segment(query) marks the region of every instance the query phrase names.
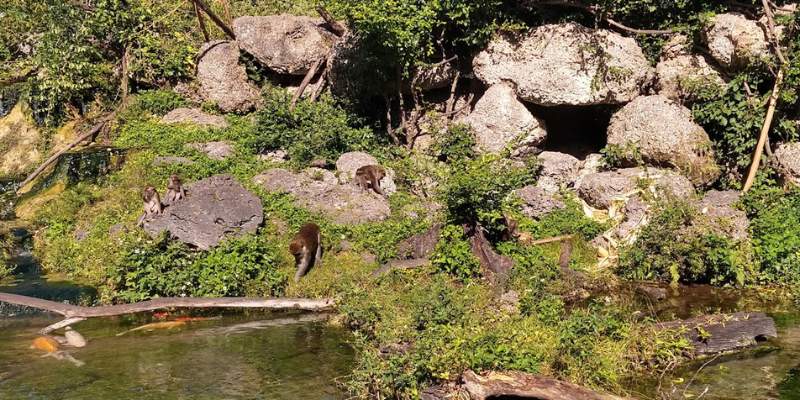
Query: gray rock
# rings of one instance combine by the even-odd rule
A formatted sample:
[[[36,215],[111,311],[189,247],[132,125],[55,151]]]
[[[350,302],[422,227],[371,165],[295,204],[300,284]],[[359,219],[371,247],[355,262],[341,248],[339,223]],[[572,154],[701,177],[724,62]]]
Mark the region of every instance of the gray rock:
[[[513,88],[503,83],[499,83],[490,87],[477,102],[471,113],[457,121],[471,126],[475,133],[476,142],[479,151],[494,153],[502,151],[508,146],[512,146],[512,154],[517,155],[528,154],[546,139],[547,135],[543,121],[539,120],[530,113],[523,103],[518,100]]]
[[[690,198],[695,192],[692,183],[686,178],[672,171],[654,168],[626,168],[617,170],[596,173],[585,176],[577,188],[578,195],[591,206],[604,209],[609,208],[616,198],[627,197],[640,188],[642,184],[654,185],[663,191],[681,198]]]
[[[607,30],[594,30],[573,23],[555,25],[544,25],[516,38],[508,34],[498,35],[489,43],[488,47],[473,59],[474,74],[488,86],[506,81],[515,87],[517,95],[523,100],[544,106],[569,105],[617,104],[628,102],[638,96],[643,87],[649,83],[653,75],[651,67],[635,40]]]
[[[275,150],[267,152],[266,154],[259,154],[257,157],[259,160],[276,163],[282,163],[288,161],[288,153],[283,150]]]
[[[248,191],[230,175],[217,175],[185,186],[188,193],[185,198],[165,208],[163,213],[144,220],[144,230],[154,238],[164,231],[168,231],[173,238],[203,250],[207,250],[217,245],[226,238],[255,232],[263,221],[263,211],[260,199]]]
[[[442,228],[442,224],[434,224],[429,230],[423,233],[412,236],[402,241],[398,245],[398,254],[400,258],[423,259],[428,259],[434,251],[439,239]]]
[[[523,203],[522,208],[522,213],[527,216],[533,218],[538,219],[547,214],[556,210],[566,208],[565,203],[540,187],[529,185],[515,191],[514,194],[521,199]]]
[[[639,155],[646,164],[657,166],[666,166],[678,169],[697,184],[709,184],[719,176],[720,171],[715,162],[711,142],[705,130],[694,122],[690,110],[661,95],[639,97],[625,106],[612,116],[608,130],[608,144],[623,150],[623,155],[633,164]]]
[[[656,65],[657,83],[658,94],[677,101],[690,100],[696,98],[697,91],[717,87],[721,87],[725,85],[720,73],[711,66],[702,55],[680,54],[673,57],[663,59]]]
[[[173,88],[173,92],[174,92],[192,103],[197,104],[201,104],[204,100],[199,83],[200,82],[194,81],[188,82],[180,82],[176,84]]]
[[[649,214],[649,207],[639,196],[635,196],[627,201],[623,209],[624,217],[622,221],[614,230],[613,234],[619,239],[633,239],[637,232],[646,225]]]
[[[800,142],[795,142],[793,143],[784,143],[780,144],[774,153],[772,160],[772,164],[785,184],[800,186]]]
[[[161,123],[171,124],[176,123],[200,125],[201,126],[223,129],[228,127],[228,123],[223,116],[208,114],[197,108],[179,108],[171,111],[161,118]]]
[[[173,156],[159,156],[154,158],[153,163],[154,166],[175,165],[191,165],[195,163],[194,161],[185,157]]]
[[[559,152],[545,151],[537,156],[541,168],[539,178],[536,186],[550,193],[557,193],[562,186],[568,186],[574,183],[582,166],[581,161],[571,155]]]
[[[588,154],[582,162],[582,166],[579,170],[573,186],[575,187],[579,187],[584,177],[596,173],[600,171],[604,164],[603,159],[603,155],[599,153],[592,153]]]
[[[353,152],[343,153],[337,160],[335,164],[341,184],[352,183],[357,169],[363,166],[370,165],[380,165],[377,159],[365,152]],[[381,189],[388,195],[395,193],[397,189],[394,179],[394,171],[388,168],[384,168],[386,172],[386,176],[380,181]]]
[[[736,240],[746,240],[749,236],[748,232],[749,222],[746,213],[735,207],[740,199],[740,192],[731,190],[725,191],[712,190],[706,193],[704,197],[699,201],[698,207],[702,217],[703,225],[708,227],[717,234],[721,234]]]
[[[313,64],[319,60],[324,60],[336,39],[334,35],[322,27],[323,21],[315,18],[285,14],[265,16],[245,16],[236,18],[231,25],[241,49],[251,54],[262,63],[273,71],[283,74],[298,75],[305,75]]]
[[[702,32],[710,54],[723,67],[731,69],[737,69],[745,67],[751,63],[753,59],[757,59],[769,55],[768,42],[764,32],[757,22],[747,19],[744,15],[736,13],[723,13],[714,16],[709,26]]]
[[[278,168],[269,170],[262,174],[255,177],[254,182],[262,186],[268,191],[289,193],[294,196],[297,205],[325,215],[341,225],[353,225],[373,221],[385,220],[391,213],[388,201],[385,197],[378,195],[371,191],[365,191],[352,184],[339,184],[335,179],[325,178],[323,173],[322,179],[313,179],[314,172],[307,172],[295,173],[288,170]],[[332,175],[329,171],[319,170],[326,172]]]
[[[89,231],[83,229],[79,229],[74,232],[74,238],[77,242],[81,242],[89,237]]]
[[[213,41],[203,45],[200,51],[201,56],[197,65],[197,78],[200,84],[201,92],[205,100],[214,102],[224,112],[232,112],[243,113],[252,110],[259,100],[259,90],[249,82],[244,66],[239,63],[239,48],[235,42],[221,41]]]
[[[229,157],[233,154],[234,150],[230,143],[222,141],[216,142],[194,143],[186,144],[186,147],[205,153],[210,158],[216,160],[223,160]]]
[[[458,71],[449,63],[445,63],[438,65],[419,69],[416,73],[413,83],[416,89],[422,91],[427,91],[444,88],[450,86]]]

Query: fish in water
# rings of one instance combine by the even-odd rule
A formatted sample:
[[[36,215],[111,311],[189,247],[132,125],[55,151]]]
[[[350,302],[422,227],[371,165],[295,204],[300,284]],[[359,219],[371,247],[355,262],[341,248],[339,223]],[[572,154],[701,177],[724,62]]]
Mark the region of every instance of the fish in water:
[[[34,339],[30,347],[33,349],[41,350],[50,353],[56,353],[59,349],[59,345],[57,341],[51,337],[47,336],[41,336]]]
[[[79,348],[87,346],[87,340],[78,332],[74,330],[70,327],[66,327],[65,334],[66,341],[69,346],[77,347]]]
[[[158,329],[172,329],[183,326],[187,323],[184,321],[167,321],[163,322],[159,322],[151,323],[137,327],[120,333],[115,336],[121,336],[131,332],[138,331],[145,331],[149,332]]]

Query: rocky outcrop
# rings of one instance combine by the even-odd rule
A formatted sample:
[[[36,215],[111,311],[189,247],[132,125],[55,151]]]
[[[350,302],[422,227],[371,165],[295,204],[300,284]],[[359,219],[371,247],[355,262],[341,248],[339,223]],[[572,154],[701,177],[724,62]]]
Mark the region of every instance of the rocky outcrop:
[[[748,232],[749,221],[745,212],[737,208],[736,206],[740,199],[740,192],[731,190],[725,191],[712,190],[706,193],[697,205],[701,216],[700,221],[701,225],[710,229],[715,233],[729,237],[735,240],[744,240],[749,237]]]
[[[756,21],[747,19],[744,15],[736,13],[726,13],[715,15],[707,28],[702,32],[710,54],[722,66],[729,69],[738,69],[746,66],[754,59],[769,55],[768,41],[763,30]]]
[[[252,55],[259,61],[272,70],[281,74],[300,75],[305,75],[314,63],[325,58],[335,41],[334,35],[322,27],[323,21],[311,17],[282,14],[266,16],[245,16],[237,18],[233,21],[232,27],[241,49]]]
[[[33,168],[41,161],[42,157],[39,147],[43,139],[39,130],[33,121],[24,110],[23,102],[18,102],[6,116],[0,118],[0,175],[7,177],[14,177],[23,175],[26,171]]]
[[[562,186],[568,186],[574,183],[582,166],[582,162],[573,156],[568,154],[550,151],[545,151],[536,156],[541,167],[537,184],[538,187],[550,193],[555,193],[559,191]]]
[[[626,103],[639,95],[643,87],[649,83],[652,77],[652,70],[641,49],[633,38],[629,38],[607,30],[593,30],[574,23],[544,25],[517,37],[508,34],[496,36],[483,51],[473,59],[473,68],[476,76],[489,86],[506,81],[515,87],[517,95],[523,100],[544,106],[610,104]]]
[[[369,165],[380,165],[378,161],[372,156],[363,152],[348,152],[341,155],[336,162],[336,168],[339,177],[339,181],[343,184],[349,184],[353,183],[353,179],[358,168]],[[386,172],[386,176],[380,181],[381,189],[388,195],[396,192],[397,188],[394,179],[394,172],[390,169],[385,168]]]
[[[205,153],[210,158],[216,160],[223,160],[233,155],[234,151],[232,144],[224,141],[218,141],[216,142],[194,143],[186,144],[186,147],[192,149]]]
[[[477,102],[471,113],[457,122],[468,124],[473,128],[478,149],[485,152],[499,152],[512,145],[512,155],[522,155],[530,153],[535,147],[544,142],[547,135],[543,121],[539,120],[530,113],[523,103],[518,100],[513,88],[501,82],[490,87]]]
[[[223,116],[208,114],[197,108],[178,108],[171,111],[162,117],[161,123],[170,124],[190,124],[214,128],[223,129],[228,127],[228,123]]]
[[[655,186],[663,191],[681,198],[690,198],[695,192],[692,183],[686,178],[672,171],[654,168],[626,168],[617,170],[596,173],[585,176],[577,188],[578,195],[591,206],[604,209],[609,208],[614,200],[629,197],[641,188],[643,184]]]
[[[284,169],[270,169],[262,174],[255,177],[254,182],[262,186],[268,191],[288,193],[294,196],[296,205],[325,215],[338,224],[351,225],[374,221],[385,220],[390,214],[390,207],[387,199],[371,191],[365,191],[352,184],[340,184],[335,176],[329,171],[318,169],[311,169],[297,173]]]
[[[414,78],[412,81],[414,88],[421,91],[427,91],[449,87],[456,76],[457,71],[449,62],[432,66],[420,68],[415,74]]]
[[[556,210],[565,208],[566,206],[564,202],[557,198],[552,194],[537,186],[528,185],[513,192],[522,202],[522,213],[530,218],[538,219],[547,214]]]
[[[217,175],[186,186],[187,197],[164,208],[164,212],[145,220],[143,229],[154,238],[166,230],[174,238],[202,250],[206,250],[215,246],[228,237],[254,233],[263,221],[263,211],[260,199],[248,191],[230,175]]]
[[[785,184],[790,184],[800,186],[800,142],[796,142],[792,143],[781,143],[773,154],[772,163],[779,175]]]
[[[213,41],[203,45],[200,51],[201,56],[197,64],[197,78],[200,84],[201,93],[204,99],[215,103],[224,112],[232,112],[243,113],[253,109],[259,99],[259,90],[249,82],[244,66],[239,63],[239,48],[235,42],[223,41]]]
[[[620,156],[634,164],[639,157],[648,165],[673,167],[679,170],[697,184],[707,184],[713,182],[719,175],[720,171],[714,160],[711,142],[705,130],[693,121],[690,110],[662,96],[657,95],[639,97],[623,107],[612,117],[608,129],[608,146],[616,146]]]
[[[718,71],[707,62],[705,56],[691,54],[688,45],[688,38],[683,35],[677,35],[665,45],[659,62],[656,67],[657,82],[656,87],[659,94],[676,101],[691,100],[695,98],[698,91],[724,86],[725,82]]]

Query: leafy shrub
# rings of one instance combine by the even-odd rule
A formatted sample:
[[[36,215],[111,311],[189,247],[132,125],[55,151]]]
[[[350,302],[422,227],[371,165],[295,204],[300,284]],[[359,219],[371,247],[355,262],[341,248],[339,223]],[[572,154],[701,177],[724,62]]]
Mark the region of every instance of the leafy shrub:
[[[753,278],[747,246],[741,244],[703,228],[697,220],[697,211],[686,201],[674,199],[666,203],[662,204],[650,223],[643,229],[635,243],[624,249],[621,254],[618,272],[627,278],[641,280],[666,280],[674,282],[707,283],[716,285],[735,284],[741,285]]]
[[[269,296],[282,294],[288,281],[287,272],[278,270],[276,263],[278,259],[276,247],[261,237],[253,236],[227,240],[218,247],[205,253],[193,252],[180,242],[168,241],[165,236],[159,240],[144,242],[128,250],[120,266],[111,272],[108,281],[117,288],[119,300],[138,301],[160,296],[242,296],[250,294],[261,294]]]
[[[760,266],[759,281],[766,283],[777,283],[792,284],[800,281],[800,192],[796,189],[784,194],[782,189],[771,187],[757,187],[749,192],[745,200],[751,215],[750,228],[755,257]]]
[[[278,88],[272,88],[265,91],[264,106],[257,114],[257,125],[255,134],[245,140],[244,145],[253,151],[258,153],[274,149],[283,149],[287,151],[291,160],[296,163],[304,164],[319,158],[335,160],[344,152],[358,150],[371,150],[380,142],[372,130],[366,127],[356,128],[357,122],[342,109],[336,106],[330,98],[325,96],[318,102],[300,101],[293,111],[289,110],[290,97],[286,91]]]
[[[459,162],[470,159],[475,157],[475,151],[474,149],[476,144],[474,134],[470,126],[465,124],[451,124],[444,132],[434,135],[436,140],[432,147],[434,154],[438,155],[439,159],[446,162]]]
[[[136,107],[140,110],[146,111],[154,115],[161,116],[175,109],[186,105],[186,100],[178,94],[170,90],[150,90],[141,92],[136,96],[134,108]]]
[[[480,271],[480,262],[473,254],[471,250],[471,246],[464,233],[464,229],[458,225],[447,225],[442,230],[439,241],[431,258],[431,264],[439,270],[450,274],[464,281],[468,280],[479,275]]]

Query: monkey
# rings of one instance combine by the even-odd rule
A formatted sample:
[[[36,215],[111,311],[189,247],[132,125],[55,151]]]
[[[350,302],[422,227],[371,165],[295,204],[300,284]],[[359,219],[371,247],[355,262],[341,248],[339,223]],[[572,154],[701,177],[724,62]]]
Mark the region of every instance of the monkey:
[[[302,226],[289,245],[289,251],[295,258],[295,262],[297,269],[294,279],[297,283],[314,265],[321,265],[322,251],[321,235],[319,226],[313,223],[307,223]]]
[[[185,190],[182,185],[181,179],[175,174],[172,174],[168,179],[166,199],[169,204],[171,204],[184,198],[186,194]]]
[[[385,171],[381,166],[375,165],[366,165],[357,169],[355,175],[355,179],[358,186],[365,190],[369,190],[370,188],[380,195],[384,195],[384,193],[380,186],[380,182],[386,175]]]
[[[161,214],[163,210],[159,194],[155,188],[151,186],[147,186],[143,191],[142,195],[142,199],[144,204],[144,213],[139,219],[137,225],[141,227],[144,223],[144,220],[148,217],[155,214]]]

